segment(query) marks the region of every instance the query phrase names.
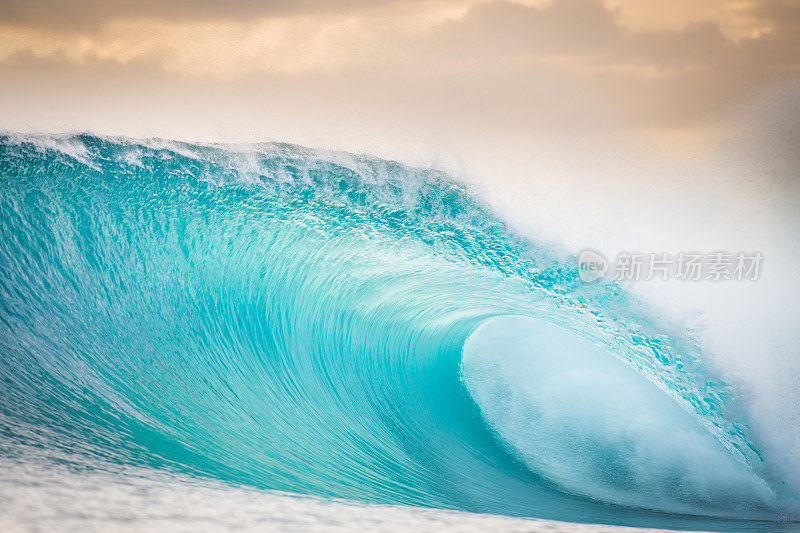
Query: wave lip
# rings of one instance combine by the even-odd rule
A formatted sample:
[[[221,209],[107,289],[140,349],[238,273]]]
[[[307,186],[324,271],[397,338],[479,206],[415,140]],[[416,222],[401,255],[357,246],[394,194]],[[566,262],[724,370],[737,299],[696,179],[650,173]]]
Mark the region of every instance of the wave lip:
[[[240,147],[86,137],[0,138],[0,379],[0,445],[5,450],[24,445],[89,463],[94,459],[213,478],[233,484],[319,496],[585,522],[721,529],[739,524],[653,511],[767,520],[784,516],[770,506],[773,485],[758,480],[763,463],[751,431],[739,414],[736,392],[706,371],[700,348],[687,339],[668,337],[617,285],[584,285],[566,254],[516,235],[473,194],[444,174],[363,156],[315,151],[281,144]],[[523,365],[523,349],[494,350],[495,328],[516,325],[500,336],[536,344],[536,323],[509,314],[561,323],[621,358],[576,359],[607,375],[604,387],[596,377],[572,376],[554,358]],[[665,427],[681,432],[669,440],[651,438]],[[552,383],[537,381],[536,369],[548,370]],[[627,390],[621,403],[608,389]],[[566,347],[579,344],[571,337],[559,340]],[[531,417],[525,424],[508,414]]]

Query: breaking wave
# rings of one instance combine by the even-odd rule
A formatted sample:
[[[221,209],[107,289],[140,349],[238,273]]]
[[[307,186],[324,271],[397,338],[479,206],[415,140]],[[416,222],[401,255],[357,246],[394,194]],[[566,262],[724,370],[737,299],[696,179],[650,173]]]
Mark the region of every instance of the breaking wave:
[[[472,192],[443,173],[363,156],[316,151],[285,144],[226,146],[92,137],[24,137],[0,136],[0,454],[22,444],[58,454],[180,472],[258,488],[319,496],[581,522],[714,529],[772,526],[794,518],[797,498],[774,473],[747,422],[737,391],[707,370],[701,346],[688,334],[669,334],[641,303],[614,284],[583,284],[568,253],[517,235]]]

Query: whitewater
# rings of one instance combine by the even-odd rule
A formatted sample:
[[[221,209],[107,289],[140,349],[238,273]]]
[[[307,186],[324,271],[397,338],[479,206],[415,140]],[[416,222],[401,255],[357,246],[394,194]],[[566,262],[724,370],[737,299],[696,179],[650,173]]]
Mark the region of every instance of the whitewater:
[[[613,281],[588,284],[579,278],[575,257],[566,250],[516,233],[475,191],[445,173],[366,156],[274,143],[242,146],[96,137],[3,135],[0,139],[0,501],[5,528],[79,527],[87,522],[117,529],[264,527],[301,530],[343,528],[355,522],[374,529],[575,529],[575,523],[715,531],[796,530],[800,515],[795,481],[748,416],[745,395],[710,368],[703,343],[689,331],[665,327],[644,302]]]

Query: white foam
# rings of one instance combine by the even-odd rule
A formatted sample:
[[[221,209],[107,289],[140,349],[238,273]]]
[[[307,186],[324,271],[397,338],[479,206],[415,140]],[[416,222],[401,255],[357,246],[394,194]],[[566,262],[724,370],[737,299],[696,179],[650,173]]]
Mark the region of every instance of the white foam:
[[[123,468],[107,469],[108,465],[97,464],[90,467],[70,467],[42,459],[5,459],[0,462],[0,499],[3,511],[0,515],[0,529],[7,532],[28,531],[96,531],[141,532],[182,531],[200,532],[231,531],[346,532],[358,530],[379,532],[428,531],[481,532],[485,531],[510,532],[619,532],[656,531],[600,525],[588,525],[402,506],[372,505],[336,500],[328,500],[231,486],[211,480],[201,480],[182,475],[144,469]]]

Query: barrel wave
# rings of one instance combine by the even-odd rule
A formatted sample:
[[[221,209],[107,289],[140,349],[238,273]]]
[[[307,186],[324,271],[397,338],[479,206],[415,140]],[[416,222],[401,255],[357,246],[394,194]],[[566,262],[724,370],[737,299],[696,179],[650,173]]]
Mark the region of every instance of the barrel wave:
[[[0,380],[0,454],[24,444],[44,453],[171,470],[239,485],[315,496],[583,522],[711,529],[758,528],[793,519],[793,500],[750,429],[737,391],[707,370],[701,346],[689,335],[665,330],[642,304],[613,283],[582,283],[569,253],[515,234],[476,194],[444,174],[365,156],[316,151],[285,144],[225,146],[78,136],[0,136]]]

